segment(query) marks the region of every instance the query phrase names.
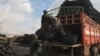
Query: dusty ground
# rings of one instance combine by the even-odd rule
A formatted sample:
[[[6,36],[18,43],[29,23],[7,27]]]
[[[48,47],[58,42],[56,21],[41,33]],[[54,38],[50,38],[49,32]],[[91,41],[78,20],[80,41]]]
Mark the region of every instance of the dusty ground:
[[[13,46],[14,49],[17,55],[18,56],[30,55],[29,54],[29,48],[27,47],[15,46]]]
[[[18,56],[24,56],[29,55],[29,47],[25,47],[17,46],[13,46],[14,49],[17,55]],[[98,56],[100,56],[99,54]]]

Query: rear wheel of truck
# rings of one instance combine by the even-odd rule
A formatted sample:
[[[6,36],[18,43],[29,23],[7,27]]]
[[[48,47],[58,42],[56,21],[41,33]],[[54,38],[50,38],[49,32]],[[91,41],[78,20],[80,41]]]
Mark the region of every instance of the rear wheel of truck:
[[[90,50],[90,55],[93,56],[98,56],[98,48],[96,47],[91,47]]]

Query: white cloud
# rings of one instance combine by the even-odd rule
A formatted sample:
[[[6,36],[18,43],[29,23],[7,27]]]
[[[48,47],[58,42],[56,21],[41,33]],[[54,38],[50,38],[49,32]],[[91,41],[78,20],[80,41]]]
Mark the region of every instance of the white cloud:
[[[21,13],[22,12],[26,13],[27,12],[28,13],[32,11],[31,8],[31,6],[28,0],[10,0],[11,4],[11,6],[14,8],[11,8],[17,12]]]
[[[33,33],[35,33],[39,28],[40,30],[41,24],[41,17],[34,17],[34,21],[32,27],[33,25],[33,31],[34,29]]]
[[[100,5],[99,7],[100,3],[100,0],[91,0],[92,3],[95,9],[96,8],[100,13]]]
[[[29,23],[27,22],[32,20],[32,15],[31,17],[32,11],[32,10],[30,2],[27,0],[0,0],[0,31],[1,33],[5,33],[9,34],[9,33],[13,34],[18,33],[20,34],[29,32],[30,33],[31,33],[31,29],[30,31],[29,28],[26,26],[22,24],[27,24]]]

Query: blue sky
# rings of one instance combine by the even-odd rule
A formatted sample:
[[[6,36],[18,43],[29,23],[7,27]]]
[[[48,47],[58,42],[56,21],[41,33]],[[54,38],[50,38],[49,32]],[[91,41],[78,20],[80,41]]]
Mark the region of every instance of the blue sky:
[[[64,1],[65,0],[0,0],[0,27],[1,25],[0,29],[0,33],[4,33],[9,35],[10,34],[14,34],[12,35],[18,34],[22,34],[29,33],[29,34],[33,33],[38,29],[40,28],[41,22],[41,18],[43,10],[48,9],[52,9],[60,6]],[[91,0],[91,1],[96,9],[100,11],[100,5],[99,7],[100,3],[100,0]]]
[[[51,4],[52,4],[53,0],[30,0],[31,2],[32,7],[33,11],[33,15],[32,13],[33,17],[33,29],[34,33],[38,28],[39,30],[41,23],[40,25],[41,21],[41,17],[43,13],[43,9],[44,10],[48,9]],[[34,23],[34,21],[35,21],[35,22]]]
[[[48,9],[51,4],[52,4],[53,0],[30,0],[32,4],[32,8],[33,7],[35,11],[33,13],[34,16],[39,17],[42,15],[43,10],[44,10]]]

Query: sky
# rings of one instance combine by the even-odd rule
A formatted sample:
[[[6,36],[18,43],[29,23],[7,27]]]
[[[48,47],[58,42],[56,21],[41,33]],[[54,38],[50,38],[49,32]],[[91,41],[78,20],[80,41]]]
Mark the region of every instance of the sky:
[[[24,34],[29,33],[27,34],[35,33],[35,31],[39,29],[41,25],[41,18],[43,10],[48,10],[58,7],[62,4],[64,0],[0,0],[0,27],[1,25],[0,29],[0,33],[15,35],[18,34]],[[99,7],[100,3],[100,0],[91,0],[91,3],[92,1],[94,7],[99,11],[100,11],[100,5]]]

